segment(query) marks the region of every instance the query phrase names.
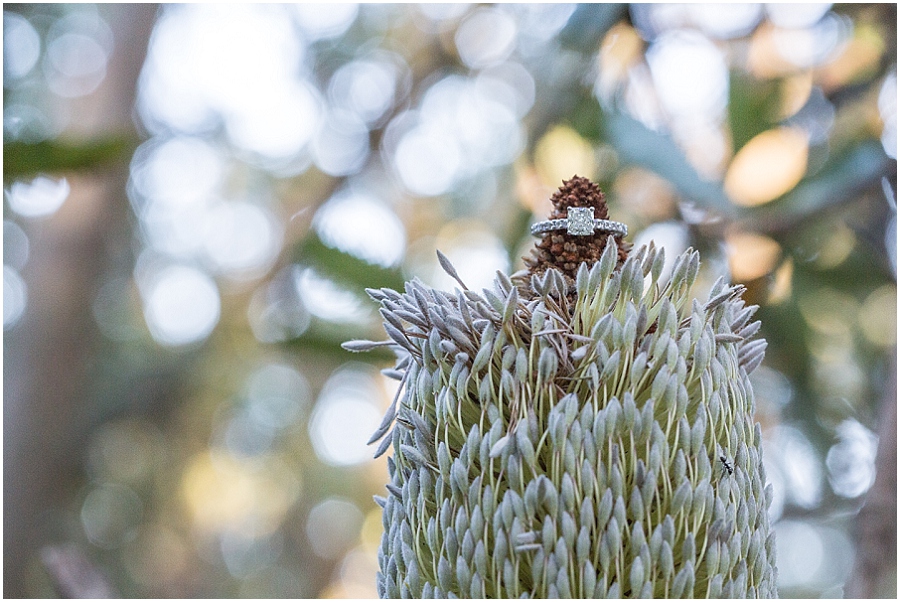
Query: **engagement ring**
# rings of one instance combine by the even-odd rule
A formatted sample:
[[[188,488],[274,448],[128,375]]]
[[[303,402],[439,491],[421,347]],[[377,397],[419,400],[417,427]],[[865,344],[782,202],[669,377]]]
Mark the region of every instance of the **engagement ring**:
[[[531,233],[536,236],[555,230],[566,230],[567,234],[577,236],[589,236],[599,232],[606,232],[618,237],[627,236],[627,225],[616,221],[594,218],[594,207],[568,207],[568,218],[541,221],[531,225]]]

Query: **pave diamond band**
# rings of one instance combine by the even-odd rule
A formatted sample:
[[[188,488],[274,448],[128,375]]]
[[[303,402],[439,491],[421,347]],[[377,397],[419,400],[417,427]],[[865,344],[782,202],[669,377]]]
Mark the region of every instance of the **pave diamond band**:
[[[569,207],[568,212],[568,217],[563,219],[555,219],[538,222],[531,226],[531,232],[535,237],[554,230],[566,230],[567,234],[578,236],[590,236],[597,232],[606,232],[618,237],[627,236],[627,226],[620,222],[594,218],[594,208],[581,208]]]

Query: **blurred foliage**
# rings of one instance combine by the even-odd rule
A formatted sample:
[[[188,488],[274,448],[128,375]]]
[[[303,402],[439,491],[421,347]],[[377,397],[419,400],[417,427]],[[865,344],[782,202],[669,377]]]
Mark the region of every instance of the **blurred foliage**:
[[[728,111],[729,123],[734,149],[740,149],[755,136],[770,128],[778,122],[777,115],[773,115],[773,110],[778,106],[779,100],[778,82],[774,81],[759,81],[748,74],[732,71],[730,74]]]
[[[590,52],[598,47],[606,33],[620,20],[627,17],[627,11],[628,5],[624,3],[588,3],[578,5],[559,34],[559,40],[562,46],[581,52]]]
[[[316,268],[333,279],[339,281],[353,291],[361,291],[367,288],[381,288],[385,287],[398,290],[403,288],[404,279],[399,270],[383,268],[367,262],[352,255],[335,249],[324,244],[315,233],[310,233],[294,250],[294,260]]]
[[[634,119],[625,115],[606,115],[604,133],[606,138],[619,154],[624,163],[640,165],[668,180],[684,198],[688,198],[710,210],[728,217],[734,217],[737,212],[718,183],[703,180],[671,138],[653,131]]]
[[[43,140],[38,142],[4,141],[3,154],[4,182],[11,182],[16,179],[32,177],[41,173],[55,173],[95,169],[106,164],[123,161],[130,157],[138,145],[138,141],[129,137],[111,136],[107,138],[80,143],[61,140]]]
[[[771,475],[782,500],[773,518],[836,529],[835,541],[817,531],[825,559],[808,580],[797,577],[781,586],[782,596],[833,596],[847,577],[852,522],[862,495],[838,495],[827,462],[849,420],[876,431],[878,406],[895,340],[873,337],[867,319],[891,329],[881,298],[896,299],[895,208],[896,160],[878,139],[889,114],[879,116],[878,93],[896,72],[896,4],[833,6],[848,39],[833,55],[809,66],[767,63],[770,74],[748,65],[747,50],[761,48],[775,26],[763,10],[748,32],[716,38],[688,9],[652,5],[578,4],[538,51],[512,52],[496,64],[523,66],[534,82],[533,106],[519,118],[525,144],[515,159],[459,178],[446,192],[430,196],[409,190],[389,153],[405,122],[418,116],[428,91],[449,76],[477,76],[479,67],[466,64],[458,32],[473,14],[495,8],[471,5],[435,18],[416,5],[363,5],[343,33],[317,35],[292,24],[304,40],[304,82],[324,92],[338,69],[379,49],[397,54],[402,72],[389,108],[368,126],[368,159],[348,172],[331,175],[311,159],[299,173],[266,162],[229,139],[226,111],[215,114],[208,129],[193,133],[226,156],[222,196],[272,200],[273,214],[317,213],[341,189],[377,190],[404,225],[407,245],[402,260],[386,267],[323,241],[315,221],[305,230],[289,219],[277,257],[264,273],[236,279],[210,270],[222,297],[219,321],[210,338],[175,348],[158,345],[146,324],[145,301],[135,269],[140,253],[151,247],[134,197],[136,222],[106,225],[132,239],[131,255],[111,257],[108,277],[126,283],[115,296],[116,328],[85,334],[91,383],[83,403],[90,418],[77,426],[86,469],[68,507],[47,509],[54,518],[50,540],[77,542],[107,571],[122,595],[141,597],[360,597],[374,594],[374,557],[382,525],[370,495],[383,493],[384,463],[330,464],[316,426],[339,384],[366,381],[371,403],[385,407],[396,385],[371,370],[391,366],[388,352],[353,355],[339,347],[345,339],[384,337],[364,288],[401,288],[408,278],[436,279],[435,247],[473,244],[464,236],[487,232],[504,249],[512,270],[530,243],[528,229],[561,179],[586,165],[607,193],[614,218],[628,221],[632,234],[664,242],[672,229],[703,253],[705,283],[747,267],[748,302],[759,304],[771,379],[756,390]],[[65,110],[56,112],[44,67],[4,83],[5,105],[38,107],[58,122],[41,141],[4,133],[4,185],[42,173],[63,174],[131,160],[137,142],[120,134],[75,145],[66,134]],[[647,56],[668,30],[702,32],[727,60],[727,99],[718,123],[704,129],[661,108]],[[809,140],[802,176],[774,198],[752,207],[735,204],[724,184],[735,155],[759,135],[782,126],[802,127],[811,123],[823,131]],[[105,545],[84,530],[84,513],[102,484],[125,483],[143,509],[127,541]],[[308,267],[357,300],[361,309],[343,321],[313,313],[294,274]],[[276,404],[259,406],[249,391],[259,368],[276,364],[295,369],[296,416]],[[45,46],[65,25],[70,6],[6,5],[4,15],[18,14],[33,23]],[[340,519],[323,512],[340,550],[322,550],[312,511],[331,495],[351,502],[357,509]],[[523,30],[541,30],[530,20],[553,22],[552,8],[496,7]],[[257,305],[297,318],[270,337],[259,334]],[[33,569],[26,578],[28,595],[53,595],[46,573]],[[147,134],[151,142],[186,135],[177,128],[153,123]],[[782,439],[796,430],[816,453],[802,457]],[[31,222],[15,213],[6,199],[4,218],[30,234]],[[809,487],[808,477],[825,493],[802,500],[794,491]],[[790,111],[790,86],[809,85]],[[784,375],[788,382],[783,399],[770,393]],[[710,129],[724,141],[721,149],[706,143]],[[734,238],[746,234],[756,236],[742,248]],[[109,21],[118,18],[113,5],[102,12]],[[162,17],[180,14],[177,7],[164,7]],[[346,543],[339,538],[341,525],[350,525]],[[490,262],[482,248],[473,265]],[[769,244],[771,257],[753,254]],[[202,237],[202,223],[187,226]]]

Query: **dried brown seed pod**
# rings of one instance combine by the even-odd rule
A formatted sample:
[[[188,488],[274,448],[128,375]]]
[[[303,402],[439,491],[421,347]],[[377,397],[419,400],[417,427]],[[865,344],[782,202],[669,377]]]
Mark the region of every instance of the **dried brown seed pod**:
[[[523,258],[529,275],[542,275],[547,269],[555,268],[574,281],[579,266],[583,261],[589,267],[598,261],[610,237],[614,237],[618,250],[618,265],[622,264],[630,252],[632,245],[610,232],[598,231],[591,235],[572,235],[563,230],[557,230],[543,233],[541,241],[535,246],[530,257]],[[584,177],[575,175],[564,183],[550,198],[553,208],[547,219],[563,219],[567,217],[569,208],[593,208],[595,219],[609,219],[609,212],[604,195],[597,184]]]

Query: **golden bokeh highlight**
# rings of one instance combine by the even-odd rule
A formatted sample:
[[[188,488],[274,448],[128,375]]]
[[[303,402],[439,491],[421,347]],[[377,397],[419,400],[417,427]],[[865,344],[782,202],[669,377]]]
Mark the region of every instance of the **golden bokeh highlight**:
[[[299,483],[295,474],[275,458],[258,459],[241,459],[224,452],[214,450],[199,453],[189,462],[182,477],[181,492],[195,526],[200,530],[212,533],[228,530],[235,531],[250,530],[247,534],[257,536],[271,533],[276,530],[299,495]]]
[[[818,82],[826,93],[835,89],[858,81],[872,75],[877,72],[881,58],[885,49],[881,36],[869,25],[860,25],[855,28],[854,36],[844,47],[842,52],[833,60],[818,70],[817,77]]]
[[[734,280],[740,282],[747,282],[766,275],[773,270],[781,254],[781,247],[775,240],[763,235],[754,233],[737,231],[726,234],[725,238],[729,267]]]
[[[644,47],[644,42],[636,30],[626,23],[619,23],[609,30],[602,41],[599,53],[598,68],[598,85],[602,91],[610,91],[627,78],[631,68],[641,60]]]
[[[829,287],[822,287],[808,291],[798,299],[798,306],[802,316],[812,330],[821,334],[846,340],[852,335],[852,328],[860,305],[853,296],[845,292]]]
[[[361,546],[370,553],[376,553],[379,546],[384,529],[382,522],[382,509],[379,507],[373,507],[365,516],[360,532]]]
[[[751,139],[735,156],[725,175],[724,186],[726,192],[735,204],[746,207],[758,206],[769,202],[792,190],[806,173],[809,148],[808,135],[798,128],[782,127],[763,132]]]
[[[595,173],[596,162],[592,145],[571,128],[564,126],[556,126],[549,131],[537,142],[534,153],[534,162],[536,171],[543,184],[555,190],[564,181],[575,175],[586,175],[591,176]]]
[[[546,217],[552,209],[552,204],[549,199],[553,191],[550,186],[544,184],[533,165],[522,160],[518,160],[514,165],[515,173],[515,187],[516,197],[523,206],[541,219]]]
[[[820,247],[814,264],[819,268],[824,269],[828,269],[836,267],[842,263],[851,253],[856,243],[856,236],[852,230],[844,224],[840,222],[832,225],[831,230],[826,241]]]
[[[870,293],[860,307],[858,314],[859,325],[865,337],[871,342],[879,346],[888,347],[895,345],[897,340],[897,297],[896,286],[892,284],[886,284]]]
[[[767,305],[777,305],[789,299],[792,293],[793,261],[789,257],[774,273],[774,281],[769,291],[769,295],[767,301]]]
[[[747,52],[747,66],[752,75],[759,79],[771,79],[796,73],[800,70],[798,66],[787,59],[780,50],[777,42],[778,28],[769,22],[765,22],[758,27],[751,37],[749,48]]]
[[[636,167],[627,167],[620,172],[619,176],[615,179],[612,192],[620,206],[648,223],[661,222],[674,216],[677,210],[675,190],[670,182],[652,172]]]
[[[341,563],[339,577],[333,581],[319,593],[319,598],[330,599],[378,599],[375,581],[375,575],[379,569],[376,556],[361,547],[357,547],[349,552]]]
[[[813,89],[814,80],[812,71],[807,71],[786,77],[780,82],[779,89],[780,98],[779,119],[786,119],[796,114],[808,101]]]
[[[701,179],[712,180],[721,180],[729,164],[732,154],[730,128],[724,123],[717,123],[698,124],[692,128],[691,135],[685,138],[681,143],[683,151],[690,164],[694,167]]]

